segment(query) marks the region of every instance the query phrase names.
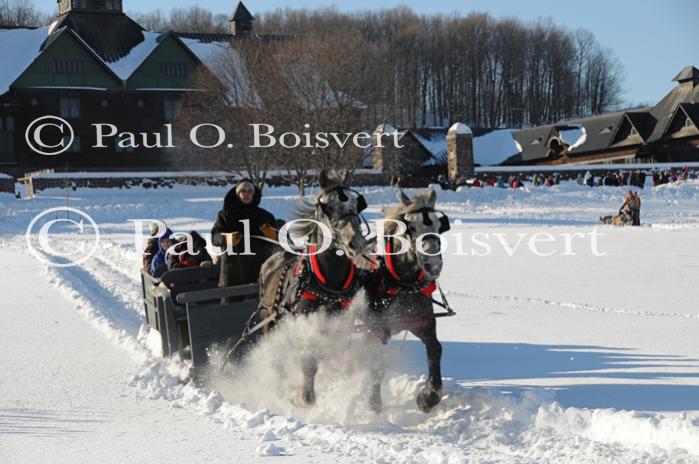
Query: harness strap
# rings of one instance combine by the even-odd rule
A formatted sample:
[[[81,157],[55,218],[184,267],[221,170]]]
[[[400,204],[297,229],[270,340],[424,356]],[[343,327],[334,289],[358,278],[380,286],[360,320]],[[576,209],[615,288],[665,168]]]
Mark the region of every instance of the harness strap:
[[[316,278],[324,285],[328,282],[325,277],[320,270],[316,250],[315,244],[310,244],[309,248],[310,254],[310,258],[311,268]]]
[[[401,282],[401,279],[394,266],[392,256],[392,246],[390,241],[387,241],[385,245],[386,252],[385,261],[386,265],[391,277],[398,282]],[[420,270],[417,278],[417,282],[422,282],[425,277],[424,271]]]

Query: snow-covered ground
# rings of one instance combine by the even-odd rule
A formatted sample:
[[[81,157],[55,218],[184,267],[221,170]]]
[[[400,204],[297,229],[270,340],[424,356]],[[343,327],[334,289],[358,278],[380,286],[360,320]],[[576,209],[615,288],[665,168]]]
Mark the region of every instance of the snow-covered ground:
[[[132,219],[164,219],[173,230],[208,232],[227,189],[208,187],[179,187],[163,190],[109,190],[47,191],[28,201],[0,193],[0,317],[3,380],[0,384],[0,463],[67,462],[283,462],[588,463],[699,463],[699,300],[696,289],[699,266],[699,183],[669,185],[642,191],[644,228],[599,227],[598,216],[616,213],[626,190],[619,188],[585,188],[570,184],[522,190],[475,189],[439,194],[439,206],[453,218],[441,284],[458,316],[438,321],[444,348],[445,401],[430,415],[419,413],[413,402],[426,368],[422,345],[411,337],[396,336],[385,352],[391,366],[384,387],[385,411],[377,416],[366,412],[358,374],[329,361],[319,375],[318,404],[308,411],[297,408],[269,385],[269,372],[255,365],[244,379],[218,379],[205,389],[185,382],[181,362],[161,360],[153,353],[143,323],[139,276],[140,254],[134,247]],[[88,213],[97,223],[102,237],[95,254],[78,267],[52,268],[30,256],[23,236],[31,219],[46,209],[67,205]],[[281,217],[289,218],[296,198],[293,189],[267,189],[263,205]],[[388,188],[365,188],[369,220],[379,218],[381,206],[393,202],[394,193]],[[54,248],[66,249],[82,241],[72,229],[57,235]],[[272,342],[261,355],[273,356],[277,348]],[[457,240],[462,243],[461,256],[454,255]]]

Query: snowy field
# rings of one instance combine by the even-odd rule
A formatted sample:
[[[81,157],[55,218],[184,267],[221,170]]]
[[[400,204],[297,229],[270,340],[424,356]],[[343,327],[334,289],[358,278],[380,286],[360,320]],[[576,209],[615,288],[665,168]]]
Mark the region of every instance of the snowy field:
[[[47,191],[28,201],[0,193],[0,366],[0,463],[304,462],[381,463],[699,463],[699,183],[668,185],[641,191],[643,228],[599,226],[598,217],[615,213],[623,200],[625,188],[589,188],[568,184],[522,190],[475,189],[439,194],[438,204],[452,219],[441,284],[458,316],[439,321],[438,332],[444,346],[445,399],[431,415],[419,413],[413,401],[426,371],[422,344],[399,333],[385,350],[391,366],[384,385],[385,411],[377,415],[367,412],[356,375],[329,364],[318,374],[318,404],[310,410],[297,409],[266,384],[270,373],[253,370],[246,379],[219,379],[206,389],[183,381],[183,363],[160,360],[143,325],[140,279],[140,252],[135,249],[131,219],[163,219],[173,230],[209,232],[227,189],[206,187],[178,187],[162,190],[109,190]],[[44,210],[67,205],[84,211],[96,220],[102,236],[96,254],[77,267],[50,267],[29,254],[23,235],[31,219]],[[268,189],[262,204],[278,216],[289,218],[296,202],[294,189]],[[386,188],[362,188],[370,205],[367,218],[379,219],[382,206],[394,202],[394,192]],[[71,248],[84,239],[71,230],[54,237],[56,249]]]

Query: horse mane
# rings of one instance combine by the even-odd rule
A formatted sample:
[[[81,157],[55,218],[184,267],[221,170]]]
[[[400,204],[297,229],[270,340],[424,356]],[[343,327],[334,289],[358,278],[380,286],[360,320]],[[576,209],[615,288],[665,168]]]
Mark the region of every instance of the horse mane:
[[[431,199],[432,192],[429,190],[417,192],[407,205],[401,203],[397,205],[388,206],[383,210],[384,214],[384,219],[393,221],[383,223],[384,235],[391,235],[396,231],[397,225],[394,221],[399,221],[403,215],[426,207],[430,208],[435,206]]]

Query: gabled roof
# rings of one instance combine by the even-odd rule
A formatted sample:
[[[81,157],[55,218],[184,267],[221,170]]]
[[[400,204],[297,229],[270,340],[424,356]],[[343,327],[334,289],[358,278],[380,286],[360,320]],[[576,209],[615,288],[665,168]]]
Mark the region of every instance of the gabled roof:
[[[116,61],[109,63],[109,67],[119,76],[119,78],[125,81],[140,67],[169,33],[165,33],[143,32],[143,40],[130,50],[128,54]]]
[[[648,137],[647,142],[654,142],[660,140],[666,132],[679,105],[683,103],[692,103],[699,102],[699,85],[696,85],[696,81],[689,85],[689,81],[697,78],[697,69],[692,66],[688,66],[679,73],[674,80],[681,83],[675,87],[659,102],[652,108],[650,112],[657,122],[650,136]]]
[[[513,137],[522,149],[521,158],[524,161],[543,159],[548,156],[548,149],[547,144],[555,127],[554,125],[545,125],[521,130],[513,132]]]
[[[0,48],[3,52],[3,59],[8,58],[0,70],[0,95],[6,93],[15,81],[17,81],[39,56],[64,34],[68,34],[89,54],[93,57],[98,64],[118,82],[121,82],[120,78],[82,38],[74,31],[66,27],[58,27],[56,23],[50,26],[33,29],[22,29],[0,30]]]
[[[535,127],[514,132],[513,136],[522,148],[521,160],[526,162],[548,158],[549,152],[548,143],[553,136],[559,137],[561,133],[575,129],[584,129],[584,139],[581,137],[573,143],[568,155],[573,156],[581,155],[590,152],[600,151],[609,147],[617,130],[623,119],[625,113],[619,112],[586,118],[564,121],[557,124]],[[562,140],[567,144],[570,140]]]
[[[695,103],[684,103],[680,105],[680,107],[690,119],[698,129],[699,127],[699,102]]]
[[[67,27],[76,32],[79,37],[107,63],[115,62],[129,55],[132,49],[144,40],[143,28],[123,13],[118,13],[106,15],[101,13],[79,12],[69,12],[55,19],[55,28]]]
[[[673,80],[681,83],[686,82],[691,80],[695,80],[699,79],[699,71],[696,67],[692,66],[687,66],[676,76],[673,79]]]
[[[239,22],[253,21],[255,20],[254,16],[251,14],[244,4],[240,1],[237,6],[233,14],[230,19],[230,21],[241,21]]]
[[[108,64],[118,73],[124,76],[122,80],[126,80],[130,77],[142,66],[151,54],[163,43],[170,37],[181,46],[184,51],[191,56],[194,61],[198,63],[202,63],[198,56],[191,50],[177,34],[169,31],[161,33],[149,32],[143,32],[144,40],[131,50],[125,57],[118,61]]]
[[[687,117],[693,123],[695,127],[699,129],[699,103],[683,103],[678,106],[670,119],[670,123],[668,123],[667,127],[661,136],[664,137],[670,134],[670,131],[673,126],[673,122],[680,116],[681,116],[683,120]]]
[[[443,165],[447,163],[447,151],[446,130],[443,128],[416,128],[405,131],[413,136],[418,143],[426,150],[430,158],[423,163],[424,166]]]
[[[650,112],[650,108],[645,108],[647,109],[636,111],[632,111],[625,113],[625,116],[636,130],[644,141],[650,136],[657,121]]]
[[[656,123],[655,119],[649,112],[650,108],[636,110],[625,112],[620,122],[614,130],[610,141],[610,145],[633,145],[641,143],[645,143],[646,140],[651,133]],[[627,127],[635,129],[637,136],[629,134],[625,136],[622,130]]]

